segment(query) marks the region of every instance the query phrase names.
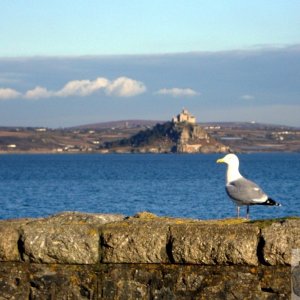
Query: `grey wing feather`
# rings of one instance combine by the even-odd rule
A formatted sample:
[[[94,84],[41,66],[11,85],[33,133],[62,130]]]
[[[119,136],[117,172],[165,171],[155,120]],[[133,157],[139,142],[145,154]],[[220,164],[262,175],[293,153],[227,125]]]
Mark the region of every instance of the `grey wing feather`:
[[[229,196],[235,200],[241,203],[241,204],[248,205],[259,203],[266,201],[268,197],[267,196],[259,186],[253,182],[244,178],[241,178],[237,180],[230,183],[226,185],[226,190]]]

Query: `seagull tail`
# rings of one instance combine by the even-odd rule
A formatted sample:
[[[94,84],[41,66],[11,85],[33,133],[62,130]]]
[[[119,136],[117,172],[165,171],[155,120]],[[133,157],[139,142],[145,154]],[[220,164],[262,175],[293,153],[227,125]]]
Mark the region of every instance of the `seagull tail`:
[[[263,204],[262,202],[263,205],[276,206],[281,206],[281,204],[270,198],[268,198]]]

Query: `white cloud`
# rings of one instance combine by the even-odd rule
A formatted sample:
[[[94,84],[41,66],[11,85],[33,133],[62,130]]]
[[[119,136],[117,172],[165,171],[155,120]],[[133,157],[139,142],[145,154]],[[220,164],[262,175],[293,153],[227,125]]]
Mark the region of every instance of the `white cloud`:
[[[174,88],[166,89],[168,88],[164,88],[157,91],[156,94],[163,95],[168,95],[174,97],[190,97],[195,96],[201,94],[190,88]]]
[[[94,80],[76,80],[70,81],[65,84],[63,88],[57,91],[51,91],[44,87],[38,86],[22,94],[15,90],[7,88],[0,88],[0,100],[7,99],[11,99],[19,97],[22,97],[26,99],[38,99],[54,97],[70,97],[72,96],[83,97],[91,95],[100,90],[103,90],[106,94],[110,96],[125,97],[131,97],[146,92],[146,86],[142,82],[126,77],[120,77],[112,81],[109,80],[103,77],[99,77]]]
[[[109,80],[100,77],[95,80],[76,80],[68,82],[61,90],[55,93],[56,96],[61,97],[77,96],[81,96],[81,97],[90,95],[99,90],[105,88],[109,85]]]
[[[33,99],[48,98],[52,96],[53,96],[53,92],[49,91],[46,88],[38,86],[31,90],[29,90],[25,93],[24,98],[29,99]]]
[[[17,98],[21,96],[21,95],[22,94],[17,91],[13,89],[9,88],[0,88],[0,100],[4,100],[13,99]]]
[[[254,96],[249,94],[244,94],[246,95],[242,95],[241,98],[241,99],[246,100],[252,100],[256,98]]]
[[[76,80],[68,82],[61,90],[55,93],[56,97],[82,96],[88,96],[100,90],[104,90],[106,94],[111,96],[126,97],[131,97],[142,93],[146,91],[145,85],[141,82],[130,78],[124,77],[120,77],[111,82],[112,81],[102,77],[100,77],[95,80]]]
[[[106,94],[121,97],[129,97],[136,96],[136,95],[144,93],[146,91],[146,87],[142,82],[138,81],[125,77],[119,77],[111,83],[106,87]]]

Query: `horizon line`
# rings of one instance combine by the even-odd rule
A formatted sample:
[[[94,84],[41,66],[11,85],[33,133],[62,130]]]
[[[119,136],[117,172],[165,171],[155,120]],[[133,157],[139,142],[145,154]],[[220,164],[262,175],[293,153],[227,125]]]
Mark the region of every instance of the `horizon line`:
[[[45,54],[21,55],[15,55],[11,56],[5,55],[0,55],[0,60],[28,59],[75,59],[73,58],[80,59],[103,58],[112,58],[135,57],[147,57],[152,56],[156,57],[163,56],[189,55],[214,55],[219,54],[244,53],[252,53],[259,52],[276,51],[285,50],[300,51],[300,43],[295,44],[265,44],[255,45],[248,47],[235,48],[222,50],[204,50],[182,51],[168,52],[146,53],[136,53],[102,54],[55,54],[51,55]]]
[[[45,126],[31,125],[23,125],[19,126],[13,125],[0,125],[0,129],[3,128],[43,128],[55,130],[57,129],[61,129],[76,128],[86,126],[92,126],[109,123],[128,122],[139,122],[137,121],[146,122],[171,122],[171,120],[164,120],[144,119],[118,119],[120,120],[103,121],[97,122],[78,125],[75,125],[63,127],[64,126],[56,127]],[[300,129],[300,126],[289,125],[273,123],[266,123],[255,121],[236,121],[232,120],[234,121],[212,121],[200,122],[196,122],[196,124],[214,124],[212,123],[227,124],[233,123],[240,124],[247,124],[260,125],[273,126],[280,127],[280,126],[297,129]]]

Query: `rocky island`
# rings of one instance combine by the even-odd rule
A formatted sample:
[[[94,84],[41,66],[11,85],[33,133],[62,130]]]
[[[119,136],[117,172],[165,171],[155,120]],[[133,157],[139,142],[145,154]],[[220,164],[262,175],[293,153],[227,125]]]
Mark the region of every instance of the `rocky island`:
[[[292,292],[297,292],[299,288],[299,278],[294,276],[291,285],[291,272],[296,269],[292,262],[293,250],[300,248],[300,218],[292,218],[257,221],[250,221],[243,219],[205,220],[180,219],[156,216],[146,212],[130,217],[119,215],[66,212],[45,218],[6,220],[0,221],[0,299],[132,299],[289,299]],[[298,267],[300,257],[295,260]]]
[[[172,119],[172,121],[161,124],[156,124],[153,128],[141,131],[129,138],[105,143],[102,150],[117,152],[152,153],[223,153],[229,151],[229,147],[219,142],[211,136],[198,124],[196,124],[196,118],[183,108],[182,112]]]

